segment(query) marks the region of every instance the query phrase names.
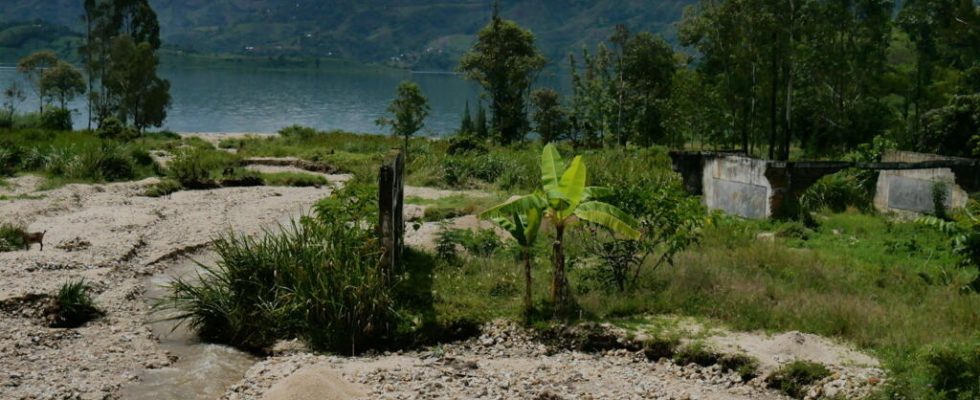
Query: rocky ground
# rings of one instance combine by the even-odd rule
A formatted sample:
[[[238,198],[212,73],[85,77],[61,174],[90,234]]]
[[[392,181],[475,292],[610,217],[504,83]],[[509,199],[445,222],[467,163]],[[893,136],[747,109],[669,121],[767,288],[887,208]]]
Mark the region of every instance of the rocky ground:
[[[0,195],[28,195],[21,199],[0,201],[0,213],[4,221],[22,223],[32,232],[46,231],[44,252],[36,244],[28,251],[0,253],[0,322],[0,399],[91,399],[114,398],[121,386],[137,378],[141,370],[169,365],[174,360],[160,348],[145,323],[148,311],[144,295],[147,276],[160,272],[161,262],[187,251],[206,246],[219,234],[227,232],[254,233],[303,212],[318,199],[329,195],[331,189],[266,187],[232,188],[203,191],[185,191],[159,198],[141,197],[145,188],[156,180],[100,185],[70,185],[54,190],[39,192],[35,190],[39,177],[8,178],[8,185]],[[65,281],[83,278],[94,287],[94,301],[106,313],[105,317],[73,330],[48,327],[43,315],[47,295],[54,293]]]
[[[241,382],[231,387],[223,400],[344,399],[348,398],[393,399],[526,399],[535,400],[582,399],[786,399],[783,395],[766,387],[765,374],[746,382],[735,372],[722,370],[719,366],[678,365],[664,358],[651,360],[641,351],[618,349],[590,353],[561,349],[543,343],[527,331],[510,323],[498,322],[485,326],[481,337],[424,350],[394,354],[390,353],[352,358],[317,355],[303,352],[288,353],[268,358],[252,367]],[[870,392],[881,373],[878,369],[839,364],[829,364],[835,375],[815,385],[808,398],[817,398],[824,394],[858,398]],[[807,345],[801,344],[798,350],[803,352]],[[853,361],[839,358],[835,362]],[[825,393],[825,387],[835,393]]]

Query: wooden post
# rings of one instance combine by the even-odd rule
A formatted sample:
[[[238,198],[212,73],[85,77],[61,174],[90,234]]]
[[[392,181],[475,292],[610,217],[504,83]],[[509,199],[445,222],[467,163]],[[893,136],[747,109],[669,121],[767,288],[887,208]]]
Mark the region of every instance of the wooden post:
[[[382,258],[382,267],[387,276],[400,270],[404,247],[404,229],[403,214],[404,192],[404,152],[398,151],[385,159],[379,171],[379,221],[378,230],[383,251]]]

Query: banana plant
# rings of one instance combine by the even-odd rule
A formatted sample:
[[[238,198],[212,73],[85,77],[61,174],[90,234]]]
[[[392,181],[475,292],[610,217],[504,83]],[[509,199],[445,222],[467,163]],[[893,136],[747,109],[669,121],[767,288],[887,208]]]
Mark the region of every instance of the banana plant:
[[[519,212],[511,212],[510,217],[493,217],[492,220],[507,231],[521,247],[521,255],[524,265],[525,292],[523,301],[525,319],[529,320],[533,311],[532,290],[532,250],[540,231],[544,209],[544,202],[541,196],[535,194],[530,196],[526,196],[521,206],[523,210]]]
[[[541,160],[541,188],[534,193],[516,198],[487,210],[481,215],[485,217],[503,217],[510,216],[515,219],[535,213],[543,213],[543,220],[547,221],[555,230],[555,239],[553,243],[553,277],[551,291],[551,297],[558,313],[562,313],[567,305],[568,299],[567,278],[565,272],[565,258],[563,248],[564,234],[567,228],[578,220],[587,221],[604,227],[616,234],[632,239],[638,239],[641,234],[637,228],[638,224],[635,219],[612,205],[595,200],[609,191],[604,188],[586,186],[587,178],[587,169],[581,156],[576,156],[567,166],[554,144],[547,144],[543,150]]]

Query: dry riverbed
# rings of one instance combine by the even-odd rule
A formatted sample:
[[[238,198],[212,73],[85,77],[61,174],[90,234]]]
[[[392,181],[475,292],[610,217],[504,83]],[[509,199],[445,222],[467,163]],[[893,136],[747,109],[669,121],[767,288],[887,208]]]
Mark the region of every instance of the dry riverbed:
[[[179,368],[178,354],[170,353],[150,325],[147,278],[161,274],[188,253],[200,254],[218,234],[229,232],[256,234],[309,210],[310,205],[330,194],[331,188],[251,187],[179,192],[158,199],[140,195],[157,179],[102,185],[70,185],[50,191],[36,192],[40,177],[11,178],[0,194],[14,199],[0,201],[2,220],[23,223],[32,231],[47,231],[43,253],[37,248],[0,254],[0,399],[76,399],[134,398],[127,389],[154,371]],[[419,351],[351,357],[317,355],[301,350],[284,350],[257,362],[238,383],[229,382],[224,399],[340,399],[353,398],[406,399],[424,398],[453,399],[483,398],[490,399],[778,399],[784,396],[765,387],[761,377],[746,383],[715,367],[679,366],[664,360],[648,360],[643,353],[621,349],[592,354],[551,348],[531,338],[529,333],[511,324],[500,322],[488,325],[480,337]],[[779,335],[713,332],[698,335],[711,345],[725,351],[747,353],[759,359],[765,372],[798,358],[823,362],[836,374],[818,385],[814,394],[832,392],[847,395],[866,393],[883,377],[874,359],[819,337],[794,333]],[[46,297],[69,279],[85,278],[95,288],[95,301],[107,315],[75,330],[50,328],[45,324],[42,308]],[[436,226],[429,223],[416,232],[409,228],[407,241],[426,247]],[[459,193],[418,188],[407,189],[415,196],[440,197]],[[455,221],[461,227],[479,226],[476,219]],[[325,175],[332,181],[343,181],[343,176]]]

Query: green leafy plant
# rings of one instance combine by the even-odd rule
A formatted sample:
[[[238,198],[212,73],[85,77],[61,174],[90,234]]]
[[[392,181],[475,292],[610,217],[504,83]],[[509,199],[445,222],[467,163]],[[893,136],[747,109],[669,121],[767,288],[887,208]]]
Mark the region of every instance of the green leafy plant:
[[[804,398],[808,386],[821,380],[831,375],[830,371],[823,365],[818,363],[798,360],[783,366],[778,370],[770,375],[766,380],[768,387],[779,390],[789,396],[800,399]]]
[[[56,297],[52,308],[48,313],[51,319],[51,326],[63,328],[75,328],[83,325],[89,321],[98,317],[104,314],[95,305],[89,293],[91,287],[82,279],[75,281],[69,281],[62,285]]]
[[[380,268],[381,253],[376,236],[356,206],[346,208],[325,205],[317,207],[318,216],[302,218],[277,232],[269,232],[263,238],[227,234],[216,241],[215,248],[220,260],[213,266],[200,266],[206,271],[199,276],[199,282],[181,279],[172,282],[170,295],[157,306],[179,310],[176,318],[187,321],[204,339],[227,343],[249,349],[260,349],[271,345],[278,339],[297,337],[303,339],[316,350],[351,353],[384,346],[387,338],[401,326],[400,316],[396,310],[391,289],[395,282],[390,282]],[[347,199],[347,204],[357,204],[354,200]]]
[[[23,240],[27,230],[22,226],[8,223],[0,224],[0,252],[14,251],[23,249],[27,247],[27,243]]]
[[[633,239],[638,239],[642,233],[635,227],[639,224],[633,218],[614,206],[595,200],[608,189],[586,186],[587,170],[581,156],[576,156],[570,164],[566,164],[553,144],[548,144],[543,150],[540,163],[541,171],[541,188],[531,194],[516,198],[485,211],[481,216],[511,218],[515,215],[527,215],[531,213],[539,213],[554,228],[556,237],[553,246],[553,263],[554,271],[551,296],[558,314],[563,313],[568,305],[568,285],[565,266],[566,262],[563,243],[566,229],[576,221],[580,220],[590,222],[606,228],[612,232]]]

